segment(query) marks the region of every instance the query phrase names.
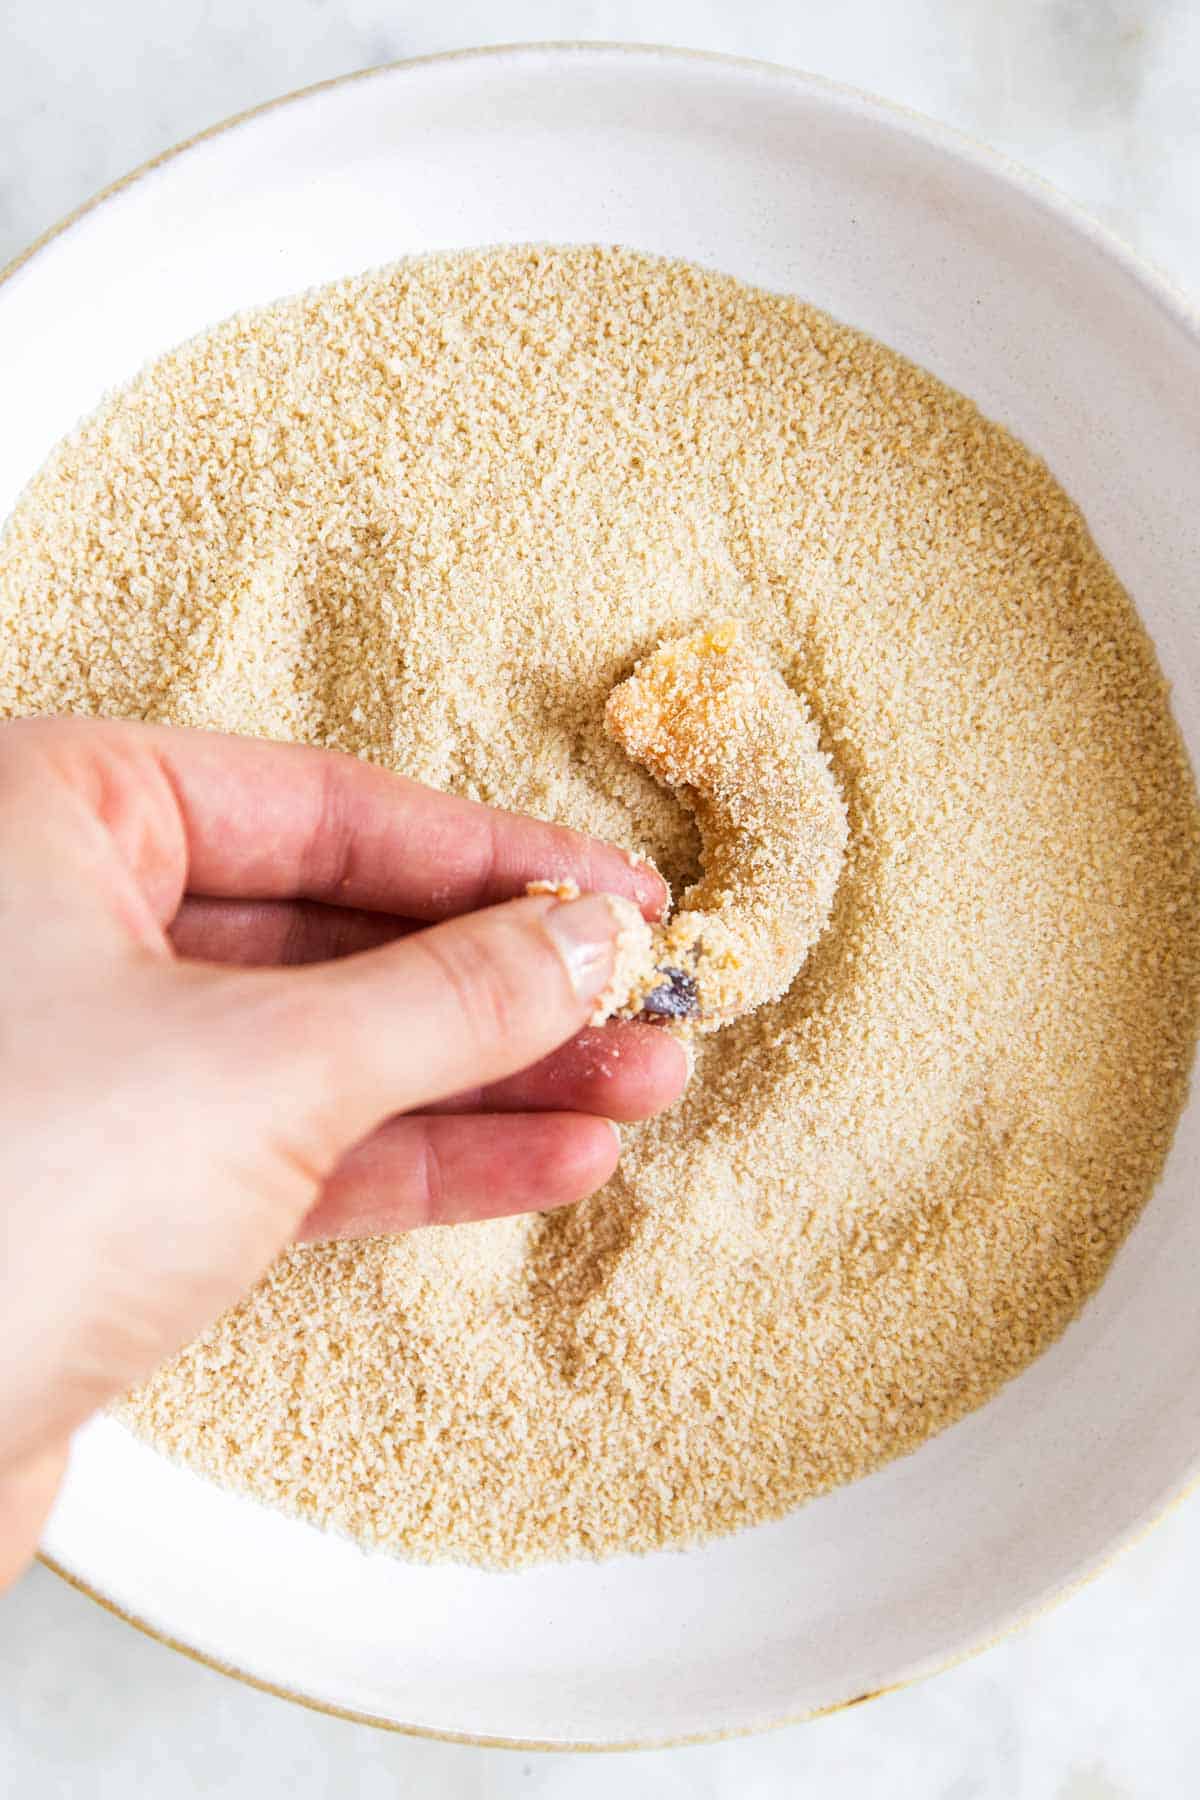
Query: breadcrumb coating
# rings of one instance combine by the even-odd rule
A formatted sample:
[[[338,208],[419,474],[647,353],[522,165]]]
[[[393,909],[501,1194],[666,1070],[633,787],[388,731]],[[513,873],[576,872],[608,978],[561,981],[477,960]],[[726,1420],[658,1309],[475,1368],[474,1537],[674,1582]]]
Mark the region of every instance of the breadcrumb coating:
[[[847,814],[806,704],[749,645],[741,621],[733,617],[658,647],[609,696],[605,711],[606,730],[628,755],[680,796],[698,820],[703,876],[684,893],[669,923],[655,933],[650,958],[620,1010],[636,1016],[666,971],[682,971],[694,986],[694,1011],[682,1015],[702,1030],[713,1030],[785,993],[828,922],[847,841]]]

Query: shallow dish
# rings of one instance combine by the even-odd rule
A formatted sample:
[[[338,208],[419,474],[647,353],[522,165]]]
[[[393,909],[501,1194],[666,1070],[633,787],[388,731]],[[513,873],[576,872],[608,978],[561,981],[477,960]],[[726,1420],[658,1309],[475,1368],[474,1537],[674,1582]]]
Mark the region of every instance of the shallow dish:
[[[48,239],[0,285],[0,382],[7,428],[0,443],[0,514],[61,433],[148,358],[234,310],[410,252],[504,240],[614,241],[708,263],[750,281],[800,294],[925,364],[1038,449],[1082,508],[1156,641],[1195,762],[1200,748],[1200,650],[1192,588],[1200,557],[1200,334],[1181,301],[1040,184],[932,125],[801,74],[685,53],[584,46],[531,47],[435,59],[328,85],[230,123],[138,174]],[[857,1700],[965,1654],[1068,1588],[1147,1522],[1192,1478],[1199,1453],[1200,1315],[1192,1272],[1200,1262],[1200,1105],[1191,1103],[1161,1187],[1100,1292],[1058,1345],[986,1407],[906,1459],[785,1519],[698,1550],[500,1574],[379,1559],[209,1486],[100,1420],[82,1433],[43,1547],[50,1564],[144,1627],[223,1668],[312,1704],[407,1729],[493,1741],[612,1747],[753,1729]]]

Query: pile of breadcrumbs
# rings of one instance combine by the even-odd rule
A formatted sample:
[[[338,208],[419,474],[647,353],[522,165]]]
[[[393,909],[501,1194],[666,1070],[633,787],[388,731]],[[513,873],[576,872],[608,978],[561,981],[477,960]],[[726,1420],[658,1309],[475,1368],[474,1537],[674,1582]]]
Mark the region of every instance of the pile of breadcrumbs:
[[[352,751],[437,785],[599,833],[659,862],[677,892],[699,876],[693,816],[605,733],[607,695],[656,644],[728,617],[808,705],[846,807],[850,833],[829,924],[784,997],[696,1042],[698,1066],[686,1096],[664,1119],[626,1131],[620,1171],[602,1195],[565,1213],[291,1252],[247,1299],[126,1404],[135,1430],[208,1475],[309,1519],[408,1554],[498,1562],[665,1545],[759,1521],[877,1467],[988,1398],[1057,1335],[1099,1282],[1157,1178],[1181,1106],[1196,1031],[1200,926],[1196,795],[1152,649],[1078,512],[1035,456],[927,373],[811,308],[697,268],[616,249],[491,250],[405,264],[243,316],[162,359],[85,423],[32,483],[0,540],[0,712],[71,709],[298,739]]]

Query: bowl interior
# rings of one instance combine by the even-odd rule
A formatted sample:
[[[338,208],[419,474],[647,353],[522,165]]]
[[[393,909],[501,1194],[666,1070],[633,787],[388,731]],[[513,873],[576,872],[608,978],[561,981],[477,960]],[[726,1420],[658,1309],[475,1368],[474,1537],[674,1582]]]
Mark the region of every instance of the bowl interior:
[[[964,391],[1038,450],[1077,500],[1156,639],[1195,762],[1200,744],[1200,654],[1192,589],[1200,557],[1200,340],[1180,308],[1047,193],[924,123],[800,75],[695,56],[581,47],[440,58],[333,85],[251,116],[148,171],[50,241],[0,287],[0,514],[62,432],[149,357],[230,312],[413,251],[503,241],[614,241],[693,258],[770,287],[794,291],[889,342]],[[635,1743],[751,1728],[856,1698],[964,1653],[1081,1576],[1188,1480],[1200,1440],[1195,1401],[1200,1332],[1192,1272],[1200,1263],[1199,1110],[1191,1105],[1161,1187],[1102,1290],[1057,1346],[985,1408],[905,1460],[784,1520],[695,1551],[497,1574],[379,1559],[208,1486],[100,1420],[83,1432],[44,1546],[55,1564],[142,1623],[224,1666],[323,1705],[431,1731],[546,1743]]]

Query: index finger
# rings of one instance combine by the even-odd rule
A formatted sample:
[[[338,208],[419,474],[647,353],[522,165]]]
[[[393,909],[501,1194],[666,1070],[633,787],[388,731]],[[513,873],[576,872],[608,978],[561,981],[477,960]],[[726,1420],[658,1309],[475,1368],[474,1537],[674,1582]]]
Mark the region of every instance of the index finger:
[[[649,919],[660,916],[666,901],[666,886],[655,870],[629,853],[570,829],[450,796],[347,755],[307,747],[156,726],[115,726],[141,735],[171,783],[188,842],[187,892],[201,896],[252,900],[307,899],[432,921],[521,895],[530,879],[574,880],[582,891],[618,893],[636,902]]]

